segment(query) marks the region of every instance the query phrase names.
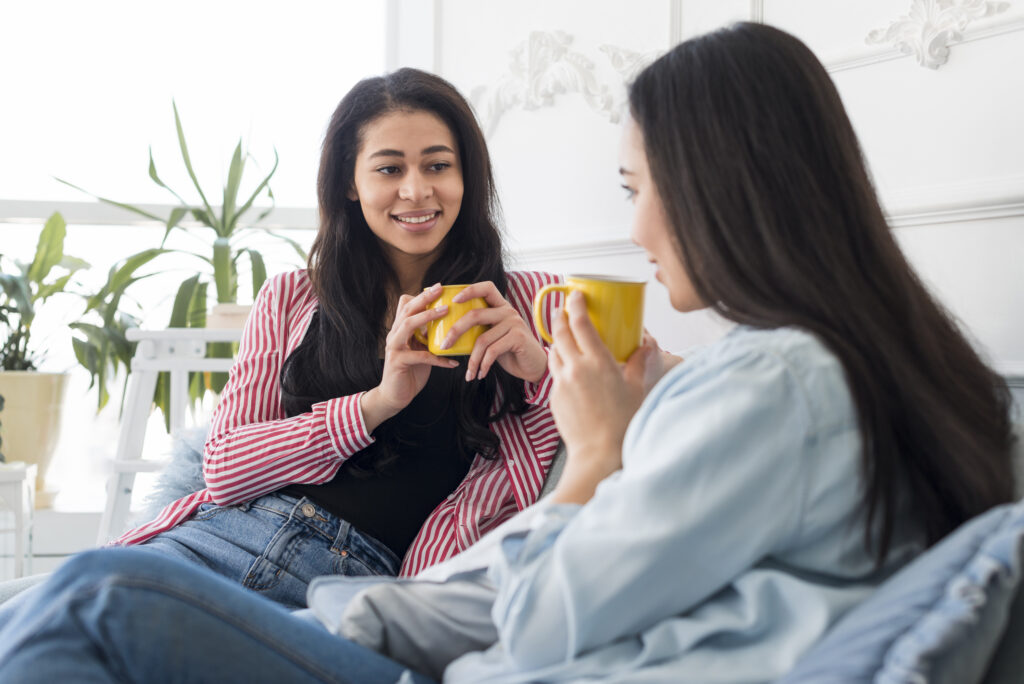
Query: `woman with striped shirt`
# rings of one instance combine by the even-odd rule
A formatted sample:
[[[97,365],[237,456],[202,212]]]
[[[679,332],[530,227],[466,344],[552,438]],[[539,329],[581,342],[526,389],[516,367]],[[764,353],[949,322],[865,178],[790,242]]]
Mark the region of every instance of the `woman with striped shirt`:
[[[203,459],[206,488],[170,504],[154,519],[115,541],[190,559],[289,607],[305,607],[306,585],[317,575],[413,574],[465,549],[481,535],[535,501],[559,441],[548,406],[547,353],[529,320],[534,292],[556,278],[544,273],[505,272],[496,217],[498,207],[485,140],[467,102],[450,84],[436,76],[408,68],[358,83],[339,104],[325,133],[318,182],[320,225],[306,269],[271,278],[258,295],[244,332],[235,364],[214,416]],[[446,310],[425,308],[439,296],[441,284],[471,283],[462,298],[483,297],[490,306],[462,317],[452,332],[452,341],[473,324],[489,325],[469,356],[458,360],[430,354],[413,334]]]

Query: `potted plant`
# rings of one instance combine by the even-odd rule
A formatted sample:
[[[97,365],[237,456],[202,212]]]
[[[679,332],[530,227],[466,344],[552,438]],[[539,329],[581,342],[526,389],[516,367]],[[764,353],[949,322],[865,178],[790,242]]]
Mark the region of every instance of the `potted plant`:
[[[206,193],[196,176],[176,104],[172,103],[181,158],[199,201],[189,203],[182,195],[162,181],[156,169],[151,147],[149,151],[149,176],[156,184],[170,193],[178,204],[165,216],[160,216],[136,206],[97,195],[61,179],[56,179],[101,201],[163,224],[165,230],[159,253],[173,252],[190,254],[200,260],[201,272],[187,278],[179,285],[168,327],[242,327],[249,307],[238,305],[239,263],[247,258],[251,267],[251,291],[254,298],[267,276],[263,255],[256,249],[245,245],[245,240],[274,207],[274,196],[269,184],[278,166],[278,157],[275,149],[273,167],[243,200],[241,192],[244,171],[250,155],[244,151],[241,138],[235,148],[217,207],[208,198],[217,196]],[[208,387],[219,393],[226,381],[225,374],[194,374],[190,381],[190,393],[193,400],[201,397]],[[163,249],[168,237],[174,230],[184,230],[204,239],[205,251],[190,249]],[[169,400],[166,376],[158,381],[155,403],[165,410]],[[252,221],[243,220],[261,195],[270,201],[270,206],[260,211]],[[211,344],[210,356],[229,357],[234,353],[230,344]],[[281,235],[274,235],[293,248],[304,262],[307,255],[297,242]],[[207,312],[209,285],[212,281],[216,305]]]
[[[5,398],[5,419],[2,427],[5,452],[8,458],[38,464],[37,505],[45,506],[50,498],[44,489],[45,473],[53,454],[59,432],[63,396],[67,385],[67,373],[41,372],[37,367],[45,353],[32,345],[32,327],[38,307],[50,297],[63,293],[76,271],[89,267],[85,261],[63,254],[63,247],[66,225],[61,215],[55,212],[46,222],[40,236],[32,263],[19,262],[0,255],[0,325],[4,331],[0,351],[0,392]]]

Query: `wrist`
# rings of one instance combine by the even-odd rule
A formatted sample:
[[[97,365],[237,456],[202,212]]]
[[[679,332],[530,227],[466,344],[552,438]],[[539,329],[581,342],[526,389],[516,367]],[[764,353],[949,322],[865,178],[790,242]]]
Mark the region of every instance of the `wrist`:
[[[380,395],[379,388],[373,388],[363,393],[360,399],[360,408],[363,414],[363,418],[366,428],[367,433],[371,433],[382,423],[397,414],[398,410],[391,407],[386,403]]]
[[[564,503],[585,504],[592,498],[599,483],[621,468],[621,450],[609,450],[605,452],[583,448],[575,452],[585,455],[585,460],[574,459],[571,454],[567,454],[566,466],[552,494],[552,500],[556,503]]]

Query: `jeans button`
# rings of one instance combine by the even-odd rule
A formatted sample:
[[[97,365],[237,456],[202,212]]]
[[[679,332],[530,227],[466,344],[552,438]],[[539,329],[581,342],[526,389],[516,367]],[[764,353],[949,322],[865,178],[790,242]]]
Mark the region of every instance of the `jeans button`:
[[[302,505],[301,509],[303,514],[308,518],[314,517],[315,513],[315,507],[311,504],[307,503]]]

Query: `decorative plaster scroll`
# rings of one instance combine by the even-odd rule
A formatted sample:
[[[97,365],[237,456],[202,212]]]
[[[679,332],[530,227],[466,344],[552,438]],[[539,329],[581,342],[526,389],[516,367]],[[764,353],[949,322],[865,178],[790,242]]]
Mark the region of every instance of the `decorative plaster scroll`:
[[[503,115],[514,108],[533,110],[554,105],[556,95],[578,93],[593,110],[613,123],[619,122],[625,105],[624,84],[652,60],[657,55],[638,53],[608,45],[601,45],[598,49],[605,54],[622,80],[614,84],[599,83],[594,62],[581,53],[569,49],[574,37],[560,31],[546,32],[533,30],[527,39],[512,50],[509,71],[492,89],[482,85],[472,89],[471,97],[484,123],[485,134],[491,136]]]
[[[972,21],[1004,11],[1009,7],[1009,2],[995,2],[987,0],[912,0],[909,14],[898,19],[885,28],[876,29],[867,35],[865,42],[869,44],[888,44],[906,54],[915,56],[919,64],[927,68],[936,69],[947,62],[951,45],[963,39],[961,34]]]
[[[616,123],[620,120],[628,105],[626,87],[640,72],[654,61],[662,54],[658,51],[642,53],[607,44],[599,46],[598,50],[606,55],[612,67],[619,75],[621,82],[615,90],[614,101],[609,113],[609,118],[612,123]]]

